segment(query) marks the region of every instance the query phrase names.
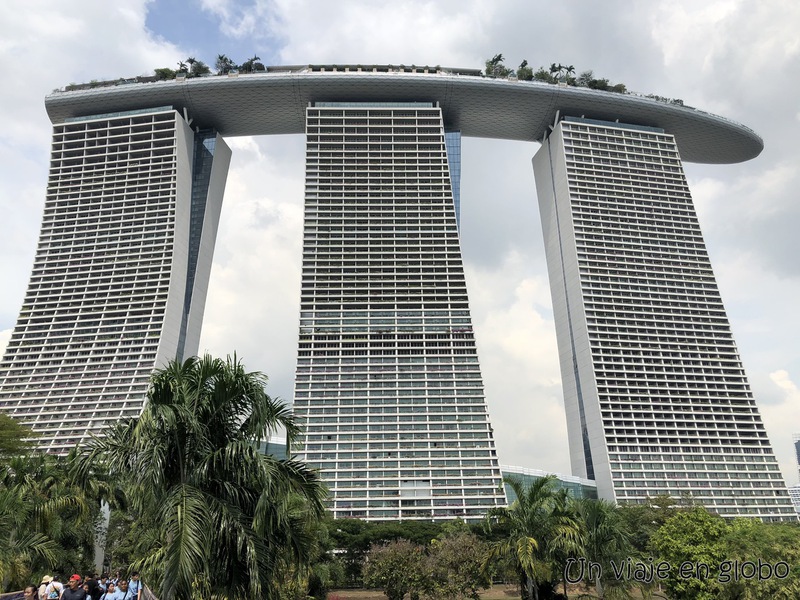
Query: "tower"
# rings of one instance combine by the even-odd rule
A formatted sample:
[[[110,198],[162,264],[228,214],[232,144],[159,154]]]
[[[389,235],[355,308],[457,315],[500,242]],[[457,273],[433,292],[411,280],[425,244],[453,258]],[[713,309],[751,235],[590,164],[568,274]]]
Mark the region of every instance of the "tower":
[[[460,250],[453,190],[453,173],[458,171],[458,134],[449,132],[446,145],[441,109],[433,103],[403,102],[317,102],[307,108],[306,184],[300,331],[294,409],[302,430],[301,457],[320,470],[332,493],[330,508],[335,516],[374,519],[476,519],[505,501],[475,346]]]
[[[635,502],[657,493],[688,494],[722,514],[783,518],[789,513],[787,496],[733,342],[683,174],[681,161],[724,164],[751,160],[763,150],[763,141],[750,128],[702,111],[627,94],[482,77],[479,70],[355,65],[299,65],[252,74],[119,84],[119,80],[71,86],[47,96],[46,107],[54,128],[52,164],[40,239],[28,292],[0,370],[0,409],[35,427],[46,449],[62,453],[108,421],[140,414],[151,371],[170,359],[195,354],[229,153],[220,136],[307,134],[307,161],[301,321],[295,397],[297,418],[306,428],[301,455],[321,469],[334,492],[331,508],[337,516],[365,516],[371,519],[476,517],[503,500],[467,299],[458,238],[460,135],[545,142],[534,161],[550,271],[575,474],[596,479],[602,497]],[[565,119],[550,128],[559,110],[607,120]]]
[[[100,433],[106,423],[140,415],[152,371],[172,359],[196,354],[216,233],[230,151],[215,131],[193,131],[186,120],[170,106],[72,118],[54,125],[50,170],[42,226],[29,287],[17,322],[0,367],[0,407],[38,433],[41,448],[63,454],[93,433]]]
[[[659,128],[564,117],[544,141],[533,162],[546,249],[568,423],[572,474],[596,480],[600,498],[641,503],[649,496],[686,494],[723,516],[758,516],[769,520],[795,517],[784,484],[741,363],[711,267],[673,136]]]

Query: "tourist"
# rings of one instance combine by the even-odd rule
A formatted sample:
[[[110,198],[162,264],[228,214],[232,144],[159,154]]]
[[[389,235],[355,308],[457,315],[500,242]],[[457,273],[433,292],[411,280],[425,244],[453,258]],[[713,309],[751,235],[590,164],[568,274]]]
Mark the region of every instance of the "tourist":
[[[23,591],[23,600],[38,600],[38,593],[36,585],[27,585]]]
[[[135,600],[139,600],[141,597],[141,592],[142,584],[140,580],[139,573],[135,571],[131,573],[130,580],[128,584],[128,588],[131,593],[131,598]]]
[[[108,581],[106,590],[101,597],[100,600],[116,600],[116,591],[117,593],[116,587],[113,581]]]
[[[45,586],[43,590],[40,588],[39,598],[43,600],[58,600],[62,595],[64,588],[60,582],[58,576],[44,576],[41,583]]]
[[[99,600],[100,596],[102,595],[103,591],[100,586],[97,575],[91,573],[86,575],[84,582],[84,587],[92,600]]]
[[[81,575],[75,574],[70,577],[68,584],[68,588],[63,591],[61,596],[61,600],[87,600],[87,594],[81,584]]]
[[[114,600],[134,600],[135,596],[131,592],[128,586],[128,581],[124,579],[120,579],[118,583],[118,588]]]

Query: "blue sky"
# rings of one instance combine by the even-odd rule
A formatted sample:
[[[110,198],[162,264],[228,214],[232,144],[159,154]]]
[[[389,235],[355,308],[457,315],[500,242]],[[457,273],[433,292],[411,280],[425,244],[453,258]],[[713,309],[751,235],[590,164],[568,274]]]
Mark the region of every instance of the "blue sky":
[[[223,48],[231,44],[231,40],[220,31],[218,20],[209,12],[203,9],[199,2],[175,0],[160,0],[149,4],[145,22],[146,28],[158,37],[171,42],[181,48],[203,50],[207,52],[209,48]],[[204,60],[210,60],[212,56],[207,56]]]
[[[192,0],[158,0],[149,4],[145,24],[146,28],[156,36],[172,43],[178,47],[193,52],[192,56],[212,66],[218,54],[224,54],[239,63],[257,54],[267,64],[279,64],[279,45],[276,39],[263,30],[257,34],[238,36],[223,30],[224,19],[210,8],[210,4]],[[246,12],[248,7],[241,3],[230,3],[230,11],[235,15],[237,11]],[[165,65],[174,68],[175,64]]]
[[[44,108],[44,95],[68,83],[143,74],[191,56],[212,64],[219,53],[241,62],[257,53],[265,64],[351,63],[435,64],[480,68],[484,60],[502,51],[511,67],[526,59],[535,67],[558,61],[627,84],[631,90],[668,96],[750,126],[764,138],[765,150],[758,158],[740,165],[687,165],[687,175],[736,340],[787,482],[797,483],[790,436],[800,429],[800,311],[800,263],[797,259],[800,115],[797,100],[800,84],[800,4],[793,0],[754,3],[741,0],[566,1],[459,0],[424,1],[220,0],[38,0],[34,2],[0,4],[0,57],[6,83],[0,97],[0,258],[0,347],[5,345],[17,318],[35,252],[47,178],[50,126]],[[538,145],[466,138],[463,143],[462,243],[477,343],[501,462],[562,472],[570,471],[550,297],[530,160]],[[201,348],[222,356],[236,350],[249,367],[269,374],[271,394],[291,399],[299,297],[303,178],[303,139],[290,137],[228,139],[234,151],[210,283]]]

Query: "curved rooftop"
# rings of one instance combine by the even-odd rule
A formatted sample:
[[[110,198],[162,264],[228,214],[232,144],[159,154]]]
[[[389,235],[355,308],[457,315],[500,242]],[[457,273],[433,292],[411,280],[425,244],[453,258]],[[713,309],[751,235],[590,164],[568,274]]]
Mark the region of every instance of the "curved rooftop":
[[[460,131],[464,136],[540,142],[558,114],[661,128],[675,136],[682,160],[689,162],[722,164],[742,162],[756,157],[763,150],[763,141],[754,131],[738,123],[695,109],[639,96],[537,82],[486,78],[474,75],[440,71],[433,73],[399,71],[317,70],[310,68],[271,69],[266,72],[141,83],[129,83],[69,91],[59,91],[47,96],[45,103],[50,120],[56,125],[70,118],[166,106],[186,111],[196,125],[216,128],[222,136],[297,134],[305,133],[305,107],[314,102],[438,102],[442,109],[446,128]]]

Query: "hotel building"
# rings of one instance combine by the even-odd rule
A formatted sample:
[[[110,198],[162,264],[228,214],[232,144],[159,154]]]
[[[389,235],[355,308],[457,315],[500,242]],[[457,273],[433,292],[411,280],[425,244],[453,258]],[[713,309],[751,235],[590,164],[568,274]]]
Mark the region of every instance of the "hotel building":
[[[140,415],[152,371],[173,358],[196,354],[230,150],[214,130],[193,131],[182,115],[169,107],[66,119],[54,125],[49,178],[41,231],[28,290],[0,368],[0,408],[34,429],[41,449],[62,454],[112,423]]]
[[[300,332],[294,410],[302,431],[298,455],[320,470],[332,491],[331,510],[335,516],[371,519],[456,518],[476,519],[505,502],[472,329],[457,226],[453,179],[459,165],[449,162],[441,109],[432,103],[317,103],[307,109],[306,185]],[[452,131],[450,148],[460,146],[457,133]]]
[[[723,516],[756,516],[768,519],[793,518],[794,511],[740,360],[709,260],[674,137],[660,128],[567,117],[558,122],[533,160],[551,286],[567,417],[573,475],[596,481],[599,497],[622,502],[642,502],[655,495],[687,496]]]
[[[656,494],[689,495],[721,514],[780,519],[794,514],[733,341],[683,173],[682,162],[737,163],[758,156],[764,144],[749,128],[698,110],[636,96],[531,82],[483,78],[478,71],[415,67],[303,65],[248,75],[74,86],[46,97],[46,106],[54,128],[52,163],[39,245],[27,295],[0,369],[0,408],[37,430],[44,449],[63,453],[108,421],[140,414],[150,373],[170,359],[195,354],[229,155],[221,136],[295,134],[307,135],[304,243],[295,410],[304,432],[296,453],[320,469],[330,488],[333,514],[378,519],[476,518],[504,500],[471,322],[458,238],[460,135],[541,142],[534,164],[552,290],[574,475],[595,480],[600,498],[639,503]]]

